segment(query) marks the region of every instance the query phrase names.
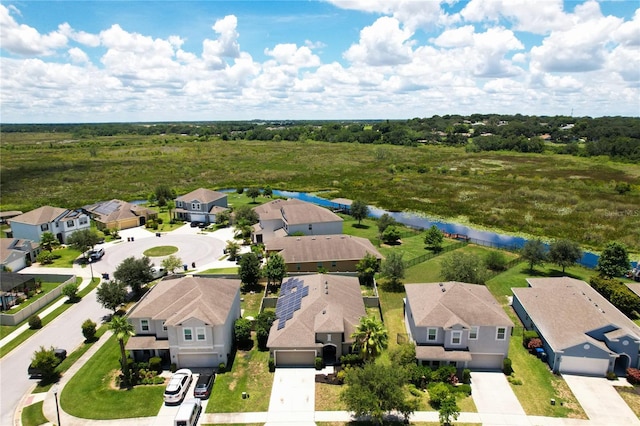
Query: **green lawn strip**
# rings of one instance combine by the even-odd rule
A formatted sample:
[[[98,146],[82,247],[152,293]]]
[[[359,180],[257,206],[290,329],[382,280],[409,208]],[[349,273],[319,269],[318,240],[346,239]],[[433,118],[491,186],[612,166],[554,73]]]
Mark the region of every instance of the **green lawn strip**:
[[[153,257],[158,257],[167,256],[176,253],[178,250],[178,248],[174,246],[158,246],[145,250],[143,253],[144,256]]]
[[[249,316],[256,318],[260,312],[260,308],[263,296],[263,290],[259,290],[252,293],[242,293],[241,298],[245,299],[241,303],[241,307],[243,310],[243,317],[245,318]]]
[[[69,268],[73,267],[74,262],[82,253],[79,251],[70,247],[66,247],[53,250],[53,254],[61,257],[55,259],[51,264],[46,264],[41,266],[48,267],[65,268]]]
[[[49,420],[44,416],[43,411],[43,401],[40,401],[23,408],[21,419],[23,426],[37,426],[49,423]]]
[[[10,352],[21,344],[38,331],[30,328],[29,328],[23,332],[6,344],[0,348],[0,358],[1,358]],[[43,327],[52,321],[68,309],[72,307],[74,303],[65,303],[43,318],[41,318]],[[93,282],[82,290],[78,292],[79,297],[82,298],[95,288],[100,282],[100,278],[94,278]],[[62,295],[51,302],[54,303],[62,298],[67,297]],[[15,327],[22,325],[23,323],[22,323]],[[47,308],[44,306],[43,310]],[[81,278],[77,279],[81,281]]]
[[[41,292],[25,300],[18,305],[4,312],[6,314],[14,314],[20,311],[31,304],[43,297],[52,290],[56,288],[62,284],[61,282],[42,282],[41,287]]]
[[[268,411],[274,374],[268,371],[269,351],[259,351],[255,345],[251,351],[237,350],[231,371],[217,375],[211,396],[211,401],[207,406],[206,413],[247,412],[259,412]],[[246,399],[242,398],[242,392],[246,392],[250,397]]]
[[[120,350],[117,340],[113,335],[80,370],[71,379],[63,389],[60,400],[62,408],[69,414],[76,417],[100,420],[156,416],[163,403],[163,394],[165,387],[161,385],[141,385],[129,390],[116,389],[113,385],[113,377],[119,370]]]
[[[239,267],[231,267],[227,268],[214,268],[203,271],[198,273],[200,275],[204,275],[208,274],[213,275],[223,275],[236,274],[238,273]]]

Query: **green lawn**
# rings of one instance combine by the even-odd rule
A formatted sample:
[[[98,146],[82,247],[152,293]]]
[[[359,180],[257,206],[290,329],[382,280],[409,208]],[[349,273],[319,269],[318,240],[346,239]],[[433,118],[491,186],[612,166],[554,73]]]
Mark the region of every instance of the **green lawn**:
[[[239,269],[239,267],[230,267],[228,268],[215,268],[206,270],[202,272],[199,272],[200,275],[204,275],[208,274],[213,275],[222,275],[237,274]]]
[[[113,378],[119,369],[120,350],[117,340],[112,336],[66,385],[61,394],[60,402],[63,409],[70,415],[82,418],[99,420],[155,416],[163,405],[164,385],[153,385],[137,386],[129,390],[121,390],[113,387]]]
[[[22,412],[21,422],[23,426],[37,426],[49,423],[49,421],[43,414],[43,401],[40,401],[25,407]]]
[[[217,376],[210,399],[206,409],[206,413],[249,412],[257,412],[268,411],[274,374],[268,371],[269,351],[262,352],[257,349],[257,344],[251,351],[237,350],[231,370]],[[249,398],[242,400],[242,392],[249,394]]]
[[[63,284],[60,282],[43,282],[39,293],[30,298],[25,300],[18,305],[13,307],[4,313],[9,314],[13,314],[18,312],[36,301],[44,296],[52,290]]]
[[[176,253],[178,250],[178,248],[174,246],[156,246],[151,248],[144,251],[142,255],[149,257],[158,257],[167,256]]]
[[[251,316],[255,318],[260,312],[260,308],[264,292],[264,289],[262,285],[260,285],[261,289],[256,289],[253,293],[249,292],[242,293],[241,296],[244,300],[241,304],[241,308],[243,309],[243,317]]]
[[[75,260],[83,253],[79,251],[70,247],[63,248],[53,249],[53,254],[61,257],[55,259],[51,264],[41,265],[46,267],[69,268],[73,267]]]

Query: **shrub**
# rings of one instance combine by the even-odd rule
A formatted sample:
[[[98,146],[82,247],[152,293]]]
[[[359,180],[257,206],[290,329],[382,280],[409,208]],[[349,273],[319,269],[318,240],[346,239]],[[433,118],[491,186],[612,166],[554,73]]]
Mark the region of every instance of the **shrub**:
[[[626,372],[627,376],[627,379],[629,383],[635,385],[640,384],[640,370],[635,368],[627,368]]]
[[[251,325],[252,327],[251,321],[245,318],[240,318],[235,321],[234,329],[236,340],[239,346],[244,346],[247,342],[251,341]]]
[[[159,374],[162,372],[162,359],[159,357],[153,357],[149,359],[149,369]]]
[[[274,372],[275,370],[275,361],[273,357],[270,357],[268,362],[268,366],[269,372]]]
[[[320,370],[324,367],[324,363],[322,358],[320,357],[316,357],[315,360],[315,368],[316,370]]]
[[[436,408],[440,406],[440,405],[451,393],[450,389],[448,385],[444,383],[434,383],[428,386],[428,391],[431,405]]]
[[[462,382],[465,384],[470,384],[471,382],[471,371],[468,369],[464,369],[462,373]]]
[[[513,373],[512,362],[510,358],[505,358],[503,361],[503,373],[506,375],[510,375]]]
[[[606,378],[609,380],[616,380],[618,379],[617,375],[613,372],[607,372],[606,374]]]
[[[506,261],[505,257],[503,253],[498,251],[490,251],[485,258],[485,266],[489,269],[493,271],[502,271],[505,269]]]
[[[526,348],[527,347],[529,342],[532,338],[539,338],[539,334],[536,331],[532,330],[525,330],[523,334],[523,344]]]
[[[177,367],[176,363],[171,363],[170,365],[170,369],[171,373],[175,373],[177,371]]]
[[[534,338],[530,339],[527,345],[527,349],[528,349],[531,351],[533,351],[538,348],[542,348],[543,346],[542,340],[539,338]]]
[[[163,219],[159,217],[156,220],[155,218],[156,222],[160,225],[163,224]]]
[[[77,294],[79,287],[78,283],[73,282],[66,285],[62,288],[62,293],[65,297],[66,295],[70,301],[74,301],[78,299]]]
[[[452,366],[442,366],[435,371],[432,375],[432,380],[442,382],[451,382],[453,377],[455,377],[456,373],[456,367]]]
[[[226,371],[226,367],[225,363],[220,363],[218,367],[218,373],[225,373]]]
[[[42,328],[42,322],[39,316],[38,315],[34,315],[30,317],[28,323],[30,328],[33,329],[38,329]]]
[[[507,378],[509,382],[513,385],[514,385],[518,386],[523,384],[522,380],[514,377],[512,376],[510,376]]]
[[[404,343],[390,350],[389,356],[392,363],[400,366],[404,366],[408,365],[415,364],[416,358],[415,345],[412,343]]]
[[[95,337],[97,324],[90,319],[86,319],[83,323],[81,327],[83,336],[84,336],[86,341],[88,342],[93,341]]]
[[[356,365],[360,365],[364,362],[360,354],[356,354],[354,353],[352,354],[347,354],[340,357],[340,363],[344,366]]]
[[[418,398],[421,398],[423,394],[423,391],[419,389],[417,389],[415,385],[411,384],[408,387],[410,394]]]
[[[462,393],[466,395],[466,396],[470,396],[472,393],[472,389],[470,385],[468,384],[462,384],[455,387],[455,391],[458,393]]]
[[[46,251],[42,251],[37,257],[36,259],[38,263],[43,264],[51,264],[55,260],[57,256],[50,252]]]

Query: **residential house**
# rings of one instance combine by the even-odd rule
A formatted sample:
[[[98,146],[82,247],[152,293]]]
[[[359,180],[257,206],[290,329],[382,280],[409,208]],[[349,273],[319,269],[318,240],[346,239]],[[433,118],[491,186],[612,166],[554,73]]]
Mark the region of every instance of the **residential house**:
[[[342,234],[343,219],[329,210],[311,203],[295,199],[277,199],[254,208],[260,220],[253,228],[252,238],[255,243],[264,243],[275,237],[282,237],[288,235],[319,235]]]
[[[133,355],[136,360],[145,360],[153,356],[159,356],[167,363],[175,363],[178,368],[189,367],[217,367],[221,363],[227,363],[233,346],[234,322],[241,316],[240,299],[240,280],[234,279],[208,278],[187,276],[182,278],[164,279],[156,285],[134,306],[128,317],[137,334],[128,340],[126,347]]]
[[[4,311],[9,309],[25,297],[26,293],[33,290],[37,287],[36,279],[31,276],[9,272],[0,271],[0,309]]]
[[[35,261],[40,250],[39,243],[35,243],[29,240],[9,238],[0,238],[0,267],[2,270],[16,272],[28,266]]]
[[[135,204],[115,199],[102,202],[82,207],[86,212],[91,215],[99,229],[122,230],[145,225],[151,219],[157,219],[158,215],[157,211]]]
[[[342,355],[350,353],[354,342],[351,337],[362,317],[366,315],[365,307],[357,277],[340,275],[315,274],[287,278],[282,284],[276,307],[276,319],[271,328],[267,344],[277,366],[313,366],[316,357],[323,357],[327,364],[335,363]]]
[[[276,237],[267,241],[265,245],[267,253],[279,253],[284,259],[288,272],[316,272],[320,269],[330,272],[357,272],[356,266],[368,253],[375,256],[380,263],[383,257],[368,239],[341,234],[333,235],[289,237]]]
[[[77,231],[85,229],[90,229],[90,219],[88,215],[81,210],[72,210],[61,208],[48,206],[44,206],[36,209],[10,219],[9,222],[11,229],[11,237],[19,239],[29,240],[38,242],[41,241],[41,235],[45,232],[52,232],[61,243],[65,244],[69,236]]]
[[[624,374],[627,367],[639,367],[640,328],[584,281],[566,277],[555,278],[527,278],[528,288],[513,288],[513,307],[527,329],[537,331],[541,337],[550,367],[556,373],[603,376],[610,372]]]
[[[503,361],[508,355],[510,338],[514,325],[502,308],[485,286],[458,282],[445,282],[405,285],[406,296],[404,309],[405,325],[410,338],[416,345],[416,357],[419,363],[436,368],[445,365],[453,365],[460,369],[502,369]]]
[[[216,215],[223,211],[227,210],[227,194],[203,188],[200,188],[176,198],[175,203],[176,207],[174,211],[175,217],[180,220],[205,223],[215,223]]]

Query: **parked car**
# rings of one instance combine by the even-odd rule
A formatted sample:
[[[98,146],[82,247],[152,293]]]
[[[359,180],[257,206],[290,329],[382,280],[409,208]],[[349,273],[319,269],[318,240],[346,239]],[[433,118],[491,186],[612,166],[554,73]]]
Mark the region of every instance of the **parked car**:
[[[194,397],[203,399],[207,399],[210,395],[215,379],[215,372],[210,374],[201,374],[198,379],[195,386],[194,391]]]
[[[104,255],[104,248],[100,248],[96,250],[95,249],[90,251],[89,252],[88,258],[90,262],[94,262],[100,260]]]
[[[155,266],[151,268],[151,272],[154,279],[157,279],[166,276],[168,273],[166,269],[161,267],[160,268],[156,268]]]
[[[164,392],[164,400],[166,405],[179,404],[185,397],[192,380],[192,372],[188,369],[178,369],[172,376]]]
[[[192,221],[190,224],[190,227],[194,228],[199,226],[200,222],[196,221]]]
[[[197,422],[202,409],[201,402],[199,399],[192,398],[186,399],[179,409],[174,419],[174,426],[195,426]]]
[[[57,348],[53,350],[56,357],[58,360],[56,366],[60,364],[66,357],[67,356],[67,352],[65,349]],[[31,377],[37,378],[42,377],[42,372],[38,369],[33,366],[33,364],[30,364],[28,368],[28,375]]]

